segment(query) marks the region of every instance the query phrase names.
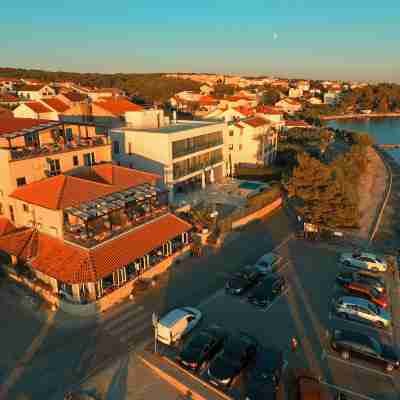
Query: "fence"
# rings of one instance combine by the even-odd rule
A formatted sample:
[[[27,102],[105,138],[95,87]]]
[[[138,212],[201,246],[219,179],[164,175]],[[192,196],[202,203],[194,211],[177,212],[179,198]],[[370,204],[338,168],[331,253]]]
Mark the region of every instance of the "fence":
[[[256,195],[249,198],[246,206],[238,209],[224,218],[220,218],[217,222],[217,227],[219,232],[224,233],[231,231],[231,230],[248,223],[255,219],[261,218],[282,205],[282,196],[281,189],[277,186],[270,190]]]

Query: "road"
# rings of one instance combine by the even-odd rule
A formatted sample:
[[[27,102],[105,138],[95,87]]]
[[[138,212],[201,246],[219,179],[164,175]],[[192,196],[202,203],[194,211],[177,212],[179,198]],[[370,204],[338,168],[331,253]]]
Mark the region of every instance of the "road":
[[[19,366],[19,373],[10,386],[7,398],[15,398],[22,393],[29,395],[32,399],[41,398],[50,398],[81,379],[93,370],[103,368],[106,361],[139,347],[152,337],[151,315],[154,310],[161,314],[175,306],[188,305],[196,306],[223,286],[228,275],[243,265],[255,262],[258,257],[272,249],[287,239],[293,233],[293,225],[282,209],[265,219],[250,224],[219,250],[198,258],[192,258],[174,266],[161,277],[157,288],[151,290],[139,300],[125,303],[96,318],[78,321],[61,314],[56,314],[52,325],[32,357]],[[43,326],[43,320],[29,316],[21,318],[17,313],[14,318],[10,317],[6,320],[9,326],[7,338],[2,338],[9,341],[11,347],[18,349],[14,355],[2,365],[4,373],[0,377],[2,384],[9,382],[10,374],[16,367],[15,361],[20,359]],[[24,338],[17,341],[9,340],[15,327],[21,333],[25,321],[27,328],[35,321],[35,329],[27,330]]]

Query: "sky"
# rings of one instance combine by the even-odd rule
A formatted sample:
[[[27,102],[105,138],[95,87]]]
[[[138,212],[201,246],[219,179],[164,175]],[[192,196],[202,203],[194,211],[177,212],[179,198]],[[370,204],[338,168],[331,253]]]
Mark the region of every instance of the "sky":
[[[400,5],[398,0],[273,0],[203,0],[199,1],[133,0],[38,0],[21,0],[16,3],[4,1],[0,8],[0,66],[84,72],[209,72],[254,75],[267,75],[298,78],[388,81],[400,83]]]

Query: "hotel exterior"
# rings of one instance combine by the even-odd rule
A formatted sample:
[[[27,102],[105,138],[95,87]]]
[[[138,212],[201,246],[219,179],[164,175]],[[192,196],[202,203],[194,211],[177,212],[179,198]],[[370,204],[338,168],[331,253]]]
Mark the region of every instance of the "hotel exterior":
[[[170,121],[166,118],[161,110],[149,110],[138,113],[127,113],[128,124],[124,127],[119,129],[113,129],[111,133],[113,160],[121,165],[159,174],[162,178],[163,186],[169,191],[170,201],[174,201],[175,195],[186,188],[203,187],[210,183],[221,180],[225,175],[224,150],[223,142],[225,123],[221,122],[199,121]]]

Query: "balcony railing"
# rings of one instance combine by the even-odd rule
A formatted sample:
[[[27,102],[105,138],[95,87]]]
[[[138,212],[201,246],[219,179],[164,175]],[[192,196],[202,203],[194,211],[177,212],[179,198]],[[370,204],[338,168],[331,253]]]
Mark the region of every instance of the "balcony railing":
[[[223,144],[223,140],[222,138],[220,139],[202,144],[195,145],[195,146],[183,149],[176,149],[176,151],[173,147],[173,158],[177,158],[192,154],[200,151],[208,149],[214,147],[219,146]]]
[[[78,142],[73,141],[66,144],[60,144],[56,143],[29,147],[29,146],[17,149],[11,149],[11,159],[12,161],[50,155],[54,154],[66,152],[75,151],[87,148],[90,148],[98,146],[102,146],[108,144],[107,138],[97,137],[93,137],[95,138],[82,139]]]
[[[182,177],[202,170],[208,167],[223,161],[223,159],[222,155],[220,155],[212,158],[206,162],[201,163],[193,165],[189,167],[175,167],[173,173],[174,179],[178,179]]]

